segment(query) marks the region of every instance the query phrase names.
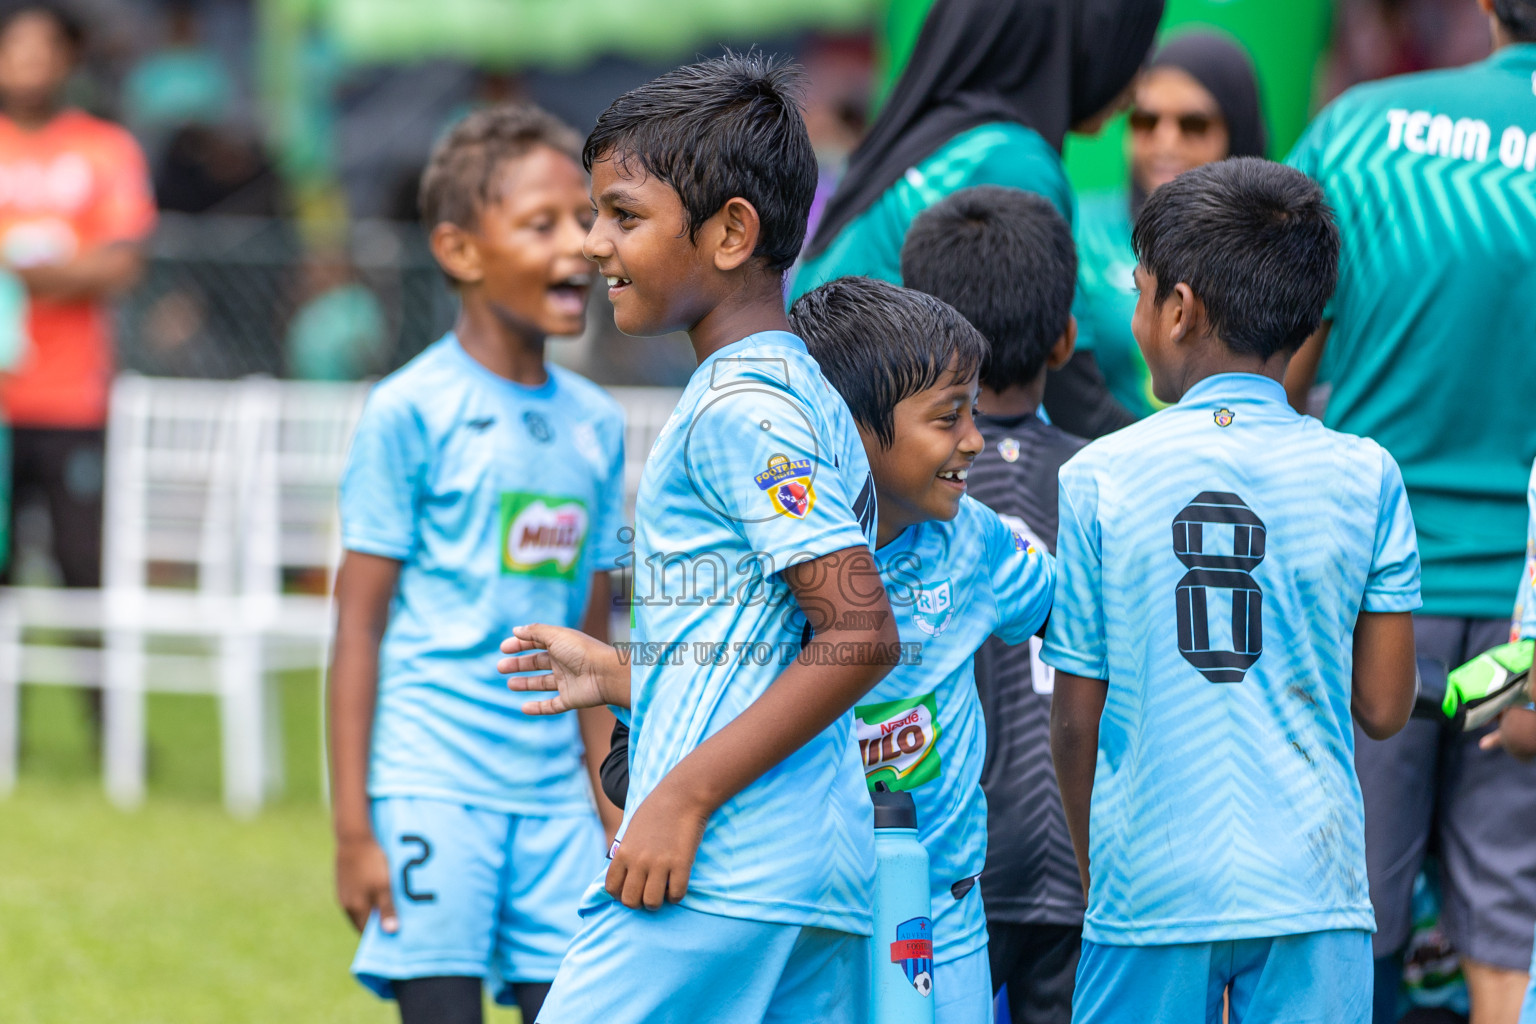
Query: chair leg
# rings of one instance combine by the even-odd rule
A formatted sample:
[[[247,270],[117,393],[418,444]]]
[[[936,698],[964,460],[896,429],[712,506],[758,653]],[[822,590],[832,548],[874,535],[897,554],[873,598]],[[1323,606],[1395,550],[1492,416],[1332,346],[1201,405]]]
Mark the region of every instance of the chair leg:
[[[143,803],[146,786],[146,721],[143,635],[136,630],[116,628],[108,630],[106,641],[106,659],[103,672],[103,762],[105,785],[109,799],[120,808],[131,809]]]
[[[0,796],[8,795],[14,788],[19,770],[21,630],[16,607],[11,598],[0,599]]]
[[[281,679],[278,675],[266,673],[258,661],[256,672],[256,682],[260,690],[263,705],[262,726],[263,797],[269,799],[279,796],[284,792],[286,784],[285,759],[282,726],[282,692]]]
[[[226,634],[220,641],[220,675],[223,790],[226,807],[234,815],[246,817],[256,814],[262,803],[264,775],[263,758],[264,714],[258,644],[254,635],[243,631]]]

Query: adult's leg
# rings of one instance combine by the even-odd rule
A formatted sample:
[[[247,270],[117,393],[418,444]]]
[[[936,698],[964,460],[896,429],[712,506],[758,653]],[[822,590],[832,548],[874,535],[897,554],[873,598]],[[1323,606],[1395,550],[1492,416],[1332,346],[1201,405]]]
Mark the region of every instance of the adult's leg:
[[[483,1024],[482,979],[478,977],[456,976],[443,976],[412,979],[394,982],[394,990],[400,1013],[402,1024]]]
[[[1010,1015],[1015,1024],[1070,1024],[1073,996],[1081,946],[1081,927],[1049,924],[1020,925],[1020,937],[1016,943],[1013,972],[1008,979],[1008,1006]]]
[[[47,446],[52,454],[42,483],[48,493],[54,552],[66,587],[97,588],[101,580],[104,462],[104,430],[53,430],[48,432]]]

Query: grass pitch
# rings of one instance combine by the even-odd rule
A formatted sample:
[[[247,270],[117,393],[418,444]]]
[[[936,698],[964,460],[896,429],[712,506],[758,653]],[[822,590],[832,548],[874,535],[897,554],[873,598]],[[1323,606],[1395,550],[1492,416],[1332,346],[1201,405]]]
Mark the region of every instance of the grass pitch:
[[[13,1024],[69,1024],[108,1020],[118,1024],[385,1024],[399,1020],[392,1004],[378,1001],[353,981],[347,971],[356,938],[332,898],[329,821],[319,799],[318,709],[314,676],[297,675],[283,680],[288,796],[250,822],[231,819],[220,805],[216,706],[210,698],[155,695],[150,702],[150,796],[142,810],[119,813],[103,798],[83,701],[75,691],[26,687],[22,779],[14,796],[0,801],[0,1017]],[[517,1024],[516,1011],[490,1011],[490,1024]]]

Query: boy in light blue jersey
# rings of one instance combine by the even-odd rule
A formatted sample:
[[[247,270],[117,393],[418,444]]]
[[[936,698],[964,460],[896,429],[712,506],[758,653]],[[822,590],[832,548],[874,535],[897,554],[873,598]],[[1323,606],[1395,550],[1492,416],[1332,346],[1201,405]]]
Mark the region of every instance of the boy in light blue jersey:
[[[877,515],[868,466],[854,421],[789,326],[782,305],[783,274],[799,250],[816,178],[814,155],[791,90],[794,72],[762,57],[729,55],[674,70],[616,100],[600,118],[584,149],[597,215],[585,248],[607,280],[618,327],[631,335],[686,330],[701,363],[647,459],[636,506],[632,643],[619,652],[573,631],[522,626],[502,650],[520,655],[502,664],[513,672],[574,663],[580,675],[607,681],[592,701],[632,707],[629,796],[608,873],[588,890],[582,923],[538,1020],[551,1024],[743,1020],[854,1022],[863,1020],[873,863],[872,811],[857,764],[852,709],[899,655],[896,632],[870,551]]]
[[[934,297],[868,278],[850,277],[828,283],[802,296],[790,311],[791,322],[854,414],[871,465],[879,507],[876,558],[894,609],[905,657],[855,710],[860,755],[868,783],[911,792],[916,804],[920,840],[929,854],[934,966],[932,996],[937,1024],[987,1024],[993,1019],[987,924],[979,878],[987,856],[987,801],[980,781],[987,748],[986,725],[974,675],[975,652],[991,634],[1017,645],[1040,630],[1050,610],[1054,576],[1050,554],[1034,547],[988,507],[966,495],[968,471],[985,443],[973,416],[988,342],[958,312]],[[877,951],[896,938],[876,935]]]
[[[1139,299],[1132,325],[1161,400],[1179,404],[1087,446],[1061,469],[1056,600],[1042,657],[1057,670],[1052,717],[1052,750],[1088,903],[1074,1006],[1074,1022],[1220,1022],[1226,995],[1233,1024],[1308,1020],[1364,1024],[1371,1016],[1373,919],[1366,880],[1362,799],[1353,768],[1352,713],[1368,736],[1388,736],[1407,722],[1416,689],[1410,612],[1419,605],[1419,564],[1413,527],[1397,465],[1376,443],[1329,430],[1289,408],[1280,382],[1292,353],[1316,327],[1337,274],[1338,233],[1320,190],[1298,171],[1244,157],[1191,170],[1150,195],[1134,231]]]
[[[352,970],[376,994],[397,999],[404,1024],[475,1024],[483,1018],[483,985],[533,1019],[578,923],[577,908],[585,883],[602,862],[604,828],[593,808],[593,783],[612,718],[597,708],[577,723],[526,717],[494,673],[497,636],[535,615],[604,633],[609,602],[606,571],[621,557],[623,429],[621,409],[594,384],[544,361],[545,336],[580,334],[591,274],[581,248],[591,218],[585,176],[575,157],[578,139],[551,116],[532,108],[502,107],[471,114],[440,142],[423,177],[422,208],[435,256],[463,303],[455,329],[373,390],[357,429],[340,489],[344,558],[337,582],[338,623],[330,685],[330,743],[339,900],[363,936]]]

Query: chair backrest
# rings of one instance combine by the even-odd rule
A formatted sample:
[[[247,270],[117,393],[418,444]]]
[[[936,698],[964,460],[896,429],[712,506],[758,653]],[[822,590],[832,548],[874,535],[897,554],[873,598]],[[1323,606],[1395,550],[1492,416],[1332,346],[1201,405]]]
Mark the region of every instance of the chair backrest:
[[[239,463],[238,382],[146,378],[129,374],[118,377],[113,387],[108,426],[104,502],[103,583],[108,590],[133,590],[153,586],[188,584],[208,593],[229,594],[237,587],[236,533]]]
[[[625,503],[626,517],[632,521],[635,500],[644,464],[657,437],[676,407],[683,392],[681,388],[651,387],[609,387],[608,391],[624,408],[626,419],[625,442]]]

